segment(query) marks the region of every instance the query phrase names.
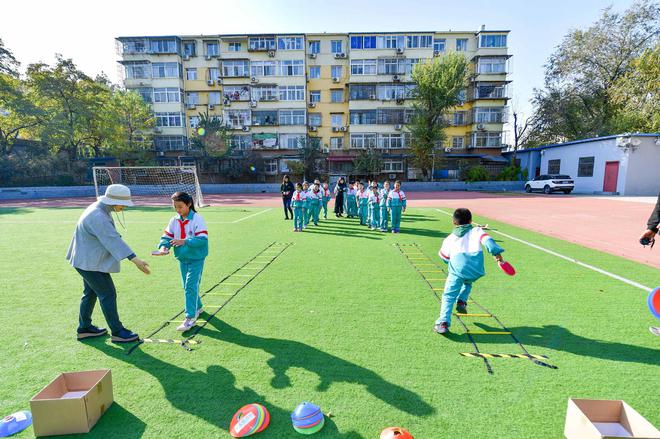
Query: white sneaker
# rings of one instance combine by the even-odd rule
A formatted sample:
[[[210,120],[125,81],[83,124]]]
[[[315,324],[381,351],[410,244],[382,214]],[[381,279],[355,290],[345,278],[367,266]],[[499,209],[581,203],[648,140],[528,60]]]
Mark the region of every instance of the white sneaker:
[[[197,310],[195,320],[197,320],[203,311],[203,307],[201,307]]]
[[[196,322],[196,318],[190,318],[186,317],[182,324],[177,327],[177,331],[181,332],[185,332],[189,330],[193,327],[194,327]]]

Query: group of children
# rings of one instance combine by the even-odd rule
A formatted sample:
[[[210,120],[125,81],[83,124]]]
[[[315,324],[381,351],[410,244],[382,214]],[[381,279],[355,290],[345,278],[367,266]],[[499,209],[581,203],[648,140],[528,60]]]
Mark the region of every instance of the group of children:
[[[387,232],[390,219],[392,233],[399,233],[402,212],[406,212],[407,200],[399,181],[394,182],[394,189],[390,190],[390,181],[383,182],[382,189],[375,180],[367,183],[356,181],[349,184],[343,198],[344,208],[348,218],[359,218],[360,224],[368,227],[372,230]],[[328,203],[332,197],[332,193],[329,189],[327,181],[322,184],[316,179],[311,186],[307,182],[297,183],[291,201],[291,205],[293,209],[294,232],[302,232],[312,220],[314,226],[318,225],[321,207],[323,211],[324,219],[327,219]]]

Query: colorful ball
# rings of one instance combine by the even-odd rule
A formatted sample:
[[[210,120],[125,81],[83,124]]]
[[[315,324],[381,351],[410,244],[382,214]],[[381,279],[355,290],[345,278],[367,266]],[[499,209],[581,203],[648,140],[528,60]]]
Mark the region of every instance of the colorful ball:
[[[234,415],[230,423],[230,434],[234,437],[245,437],[262,431],[269,425],[270,415],[267,409],[262,404],[249,404],[240,408]]]
[[[381,432],[380,439],[414,439],[412,435],[406,430],[400,427],[389,427]]]
[[[202,127],[201,127],[197,129],[197,134],[200,136],[204,136],[205,134],[205,129]]]
[[[656,318],[660,319],[660,287],[657,287],[651,291],[648,297],[647,301],[649,308],[651,312]]]
[[[292,423],[295,430],[300,433],[309,435],[318,432],[323,428],[325,421],[324,416],[319,406],[309,402],[301,402],[291,414]]]
[[[254,166],[250,166],[250,171],[255,172],[256,172],[256,167]]]

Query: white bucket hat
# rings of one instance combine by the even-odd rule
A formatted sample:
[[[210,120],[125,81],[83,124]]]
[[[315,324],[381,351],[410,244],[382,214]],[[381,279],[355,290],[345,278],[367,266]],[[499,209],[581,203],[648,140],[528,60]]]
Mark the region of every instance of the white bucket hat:
[[[106,190],[105,195],[98,197],[98,201],[104,204],[109,205],[118,205],[129,206],[129,207],[134,205],[131,199],[131,193],[129,188],[123,185],[119,184],[113,184],[108,186]]]

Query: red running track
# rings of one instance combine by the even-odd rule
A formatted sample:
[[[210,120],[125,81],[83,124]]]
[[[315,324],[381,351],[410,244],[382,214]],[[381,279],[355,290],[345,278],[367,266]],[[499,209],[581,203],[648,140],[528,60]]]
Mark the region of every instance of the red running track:
[[[447,208],[468,207],[476,216],[482,216],[605,252],[649,265],[660,269],[660,249],[650,250],[639,245],[638,240],[654,205],[641,202],[615,200],[606,198],[554,195],[501,194],[474,192],[408,192],[410,207],[443,207]],[[281,207],[281,198],[276,194],[206,194],[205,202],[215,206],[242,207]],[[95,198],[65,198],[63,199],[15,200],[0,201],[0,207],[85,207]],[[167,200],[160,201],[150,198],[133,197],[138,205],[167,205]]]

